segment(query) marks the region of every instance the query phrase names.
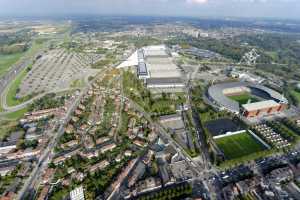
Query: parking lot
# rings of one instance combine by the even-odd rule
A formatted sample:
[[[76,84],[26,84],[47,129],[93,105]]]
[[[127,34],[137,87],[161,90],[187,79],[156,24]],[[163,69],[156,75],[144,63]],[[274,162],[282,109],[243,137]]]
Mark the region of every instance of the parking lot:
[[[63,49],[55,49],[57,50],[52,50],[43,55],[38,59],[36,61],[32,67],[31,71],[26,75],[21,84],[18,96],[21,97],[35,93],[47,92],[66,89],[73,85],[76,82],[84,81],[88,77],[93,75],[98,71],[90,68],[91,63],[101,58],[99,56],[79,53],[73,52],[69,52]]]

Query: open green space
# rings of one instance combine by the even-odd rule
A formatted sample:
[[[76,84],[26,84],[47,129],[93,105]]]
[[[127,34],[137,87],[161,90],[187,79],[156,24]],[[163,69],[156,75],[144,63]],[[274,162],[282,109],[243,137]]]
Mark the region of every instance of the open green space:
[[[4,55],[0,54],[0,77],[6,73],[10,68],[13,64],[14,64],[21,58],[24,53],[13,53],[15,54],[10,54]]]
[[[296,90],[291,90],[290,93],[296,100],[296,101],[299,105],[300,99],[300,92],[299,92]]]
[[[186,101],[185,96],[183,93],[168,94],[167,93],[155,94],[151,93],[144,85],[142,81],[138,79],[137,78],[134,74],[129,71],[125,71],[123,74],[123,80],[124,92],[127,96],[138,104],[142,107],[148,112],[155,116],[167,115],[176,113],[176,106]]]
[[[258,99],[254,97],[250,94],[249,93],[245,93],[245,94],[230,96],[227,96],[231,99],[238,102],[240,105],[247,104],[249,102],[254,103],[259,101]]]
[[[258,152],[265,150],[265,148],[261,143],[256,140],[247,132],[246,132],[244,133],[243,133],[231,136],[215,139],[215,141],[218,147],[222,150],[225,155],[226,159],[230,160],[231,159],[239,158],[245,156]]]
[[[0,141],[8,135],[9,135],[10,130],[14,128],[16,125],[17,127],[18,122],[14,121],[2,120],[0,122]]]
[[[8,119],[11,120],[17,120],[23,117],[26,112],[28,112],[28,108],[26,107],[24,108],[19,110],[8,114],[4,116]]]
[[[28,97],[22,98],[16,98],[17,93],[19,89],[19,85],[20,85],[23,79],[26,75],[27,74],[27,70],[25,68],[24,70],[20,72],[14,81],[13,81],[8,90],[6,98],[6,102],[8,106],[15,106],[22,103],[23,102],[31,98]]]
[[[20,104],[32,98],[35,94],[30,95],[22,98],[16,98],[17,92],[18,94],[19,87],[27,73],[31,68],[32,66],[32,64],[28,66],[19,73],[15,79],[10,85],[8,90],[6,98],[6,102],[8,106],[15,106]],[[46,43],[39,41],[34,41],[30,49],[25,53],[24,57],[26,58],[30,58],[36,54],[44,45]]]

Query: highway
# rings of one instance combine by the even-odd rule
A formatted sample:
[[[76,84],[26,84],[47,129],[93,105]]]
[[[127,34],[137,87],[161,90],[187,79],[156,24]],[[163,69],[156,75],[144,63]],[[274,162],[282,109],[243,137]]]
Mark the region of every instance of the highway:
[[[11,68],[7,73],[0,78],[0,92],[1,96],[2,96],[7,87],[17,76],[21,71],[32,63],[32,60],[24,60],[24,59],[17,63],[13,66]]]
[[[40,94],[27,101],[15,106],[8,106],[6,102],[6,98],[7,90],[9,87],[7,87],[3,93],[2,97],[1,95],[1,100],[2,106],[1,104],[2,108],[6,111],[0,113],[0,116],[6,115],[6,114],[17,111],[26,107],[30,104],[48,94],[53,93],[57,93],[64,92],[72,90],[79,90],[83,88],[77,87],[71,88],[67,88],[59,90],[52,90],[52,91]]]

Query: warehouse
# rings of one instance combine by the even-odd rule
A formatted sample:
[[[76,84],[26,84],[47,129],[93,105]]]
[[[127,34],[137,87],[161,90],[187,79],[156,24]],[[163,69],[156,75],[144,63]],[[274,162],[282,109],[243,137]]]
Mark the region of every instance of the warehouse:
[[[135,67],[136,72],[137,76],[140,80],[143,80],[147,87],[154,93],[159,93],[163,92],[170,93],[183,92],[185,85],[183,80],[181,71],[178,67],[173,61],[170,50],[164,45],[156,45],[152,46],[147,46],[140,49],[133,53],[127,60],[120,64],[117,68],[122,68]]]
[[[182,75],[180,69],[175,65],[167,47],[163,45],[159,45],[155,46],[149,46],[142,49],[138,50],[138,57],[139,63],[138,70],[138,74],[139,79],[144,79],[147,87],[152,91],[150,92],[158,93],[165,92],[169,93],[178,92],[182,92],[185,86],[184,82],[181,77]]]

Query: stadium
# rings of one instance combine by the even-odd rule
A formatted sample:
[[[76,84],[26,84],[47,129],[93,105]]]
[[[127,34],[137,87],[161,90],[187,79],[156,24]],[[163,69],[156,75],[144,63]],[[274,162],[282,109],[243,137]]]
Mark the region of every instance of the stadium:
[[[288,104],[288,100],[281,94],[271,89],[264,86],[252,83],[246,82],[231,82],[229,83],[222,83],[214,85],[209,88],[207,92],[208,99],[212,102],[214,106],[221,110],[227,110],[236,114],[239,114],[247,118],[260,117],[282,112],[286,109]]]

